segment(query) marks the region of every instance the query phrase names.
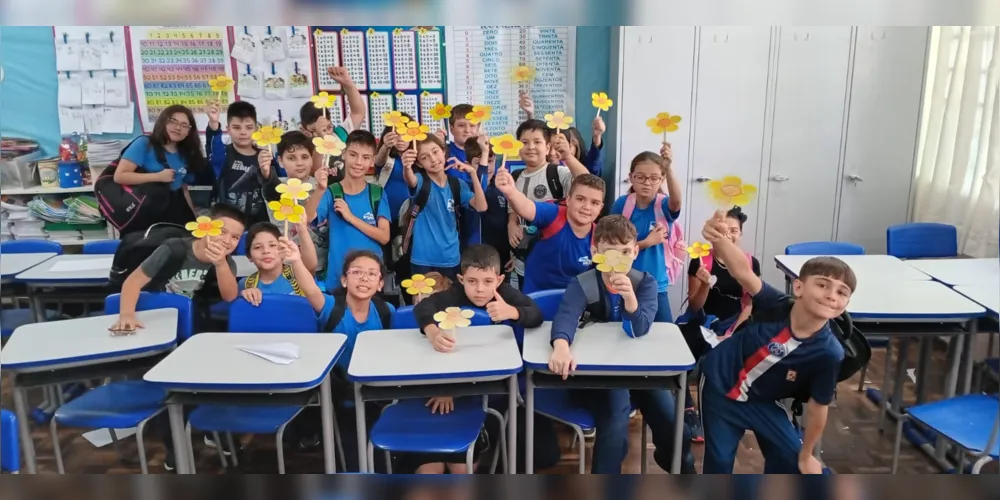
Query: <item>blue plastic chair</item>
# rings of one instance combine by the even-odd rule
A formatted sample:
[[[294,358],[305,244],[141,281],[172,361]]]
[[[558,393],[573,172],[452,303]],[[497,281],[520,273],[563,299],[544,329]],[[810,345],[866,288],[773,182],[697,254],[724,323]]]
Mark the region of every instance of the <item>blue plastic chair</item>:
[[[63,255],[63,247],[58,243],[46,240],[38,240],[27,239],[23,240],[13,240],[0,243],[0,254],[48,253],[55,253],[58,255]]]
[[[486,398],[456,398],[454,411],[445,415],[432,415],[424,399],[411,399],[399,401],[385,408],[369,433],[368,452],[369,470],[374,470],[374,449],[378,448],[386,452],[387,462],[391,452],[431,453],[465,453],[469,474],[473,473],[472,462],[474,446],[477,441],[487,413],[496,417],[501,424],[500,429],[506,428],[505,418],[496,410],[485,408]],[[393,329],[407,329],[418,328],[412,305],[396,309],[392,319]],[[488,314],[480,309],[474,309],[475,314],[471,320],[473,327],[493,324]],[[506,448],[505,432],[501,435],[497,454]],[[494,471],[499,457],[495,453],[493,461]]]
[[[978,474],[986,463],[997,459],[1000,454],[1000,442],[997,437],[1000,432],[1000,402],[997,395],[972,394],[910,407],[897,422],[892,465],[892,473],[896,474],[904,422],[908,417],[921,423],[960,448],[959,473],[963,473],[966,455],[973,459],[972,474]]]
[[[236,249],[234,250],[233,255],[246,255],[246,247],[247,243],[248,231],[245,231],[241,236]]]
[[[143,434],[146,424],[165,409],[164,403],[167,393],[164,389],[141,380],[118,381],[94,388],[58,408],[50,422],[50,432],[56,459],[57,469],[61,475],[65,472],[58,435],[58,426],[91,429],[108,428],[113,441],[117,442],[114,429],[136,428],[136,437],[141,473],[148,474]],[[141,292],[135,311],[169,308],[178,309],[177,336],[178,342],[191,336],[194,326],[194,307],[189,299],[181,295],[165,293]],[[120,294],[107,296],[104,310],[110,315],[120,312]]]
[[[100,241],[96,241],[85,243],[82,248],[82,253],[88,255],[114,255],[116,252],[120,244],[120,240],[104,240]]]
[[[249,434],[275,434],[279,474],[285,474],[283,439],[285,428],[305,408],[297,406],[244,406],[207,404],[196,407],[189,416],[186,431],[190,443],[192,429],[213,433],[216,445],[221,447],[220,432],[226,432],[230,451],[234,451],[232,433]],[[265,295],[259,306],[254,306],[240,297],[231,304],[228,331],[242,333],[318,333],[318,323],[316,314],[308,300],[303,297],[291,295]],[[221,462],[224,468],[228,465],[225,451],[218,447]],[[238,465],[237,456],[231,455],[234,466]],[[335,434],[335,443],[340,443],[340,437]],[[341,462],[344,457],[341,449]]]
[[[20,445],[18,429],[18,423],[14,413],[4,409],[0,411],[0,444],[0,469],[8,473],[17,474],[20,469]]]
[[[785,250],[785,255],[828,255],[832,256],[843,255],[864,255],[865,251],[863,247],[852,243],[842,242],[803,242],[787,246]]]
[[[886,233],[886,240],[887,254],[903,259],[958,257],[958,239],[956,227],[948,224],[921,222],[895,225],[887,228]]]

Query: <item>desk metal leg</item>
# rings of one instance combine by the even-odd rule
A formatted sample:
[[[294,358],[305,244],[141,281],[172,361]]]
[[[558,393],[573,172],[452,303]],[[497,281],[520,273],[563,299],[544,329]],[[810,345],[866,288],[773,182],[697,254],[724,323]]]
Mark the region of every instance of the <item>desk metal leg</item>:
[[[916,397],[917,404],[924,403],[926,392],[926,383],[927,379],[926,375],[930,362],[933,340],[925,336],[920,338],[920,343],[918,363],[917,368]]]
[[[37,465],[35,451],[31,435],[27,411],[27,405],[26,396],[24,390],[15,386],[13,391],[13,395],[20,436],[21,446],[25,463],[25,469],[28,474],[37,474]]]
[[[682,450],[684,424],[685,400],[685,395],[688,390],[687,383],[687,372],[681,372],[679,375],[679,386],[675,403],[675,422],[673,458],[671,465],[671,474],[680,474],[681,470],[681,462],[683,457]],[[645,457],[646,450],[644,448],[642,452]]]
[[[969,394],[971,390],[971,386],[973,370],[974,356],[974,346],[975,338],[978,332],[978,322],[975,320],[970,320],[968,330],[969,332],[966,337],[965,348],[965,370],[963,373],[964,377],[962,385],[962,394]]]
[[[355,409],[357,432],[358,460],[359,472],[364,473],[368,473],[367,436],[367,431],[365,409],[365,405],[363,400],[361,391],[362,387],[361,384],[354,383],[355,399]]]
[[[171,433],[173,443],[175,462],[177,474],[191,474],[193,464],[190,462],[191,454],[188,449],[190,445],[184,424],[183,406],[179,404],[168,404],[167,407]],[[224,446],[220,441],[217,446]],[[221,447],[219,452],[222,453]]]
[[[532,378],[532,369],[526,369],[526,391],[525,396],[526,418],[526,426],[525,433],[526,437],[525,450],[525,474],[533,474],[534,430],[534,386]]]
[[[901,337],[897,359],[897,363],[890,412],[894,418],[898,418],[901,412],[904,387],[906,376],[906,366],[909,349],[910,337]]]
[[[508,466],[507,474],[516,474],[517,469],[516,465],[517,449],[517,411],[518,379],[516,374],[510,377],[509,382],[509,395],[507,425],[507,448],[508,458],[507,462]]]
[[[336,472],[335,451],[335,445],[332,397],[330,375],[327,374],[320,386],[320,402],[323,438],[323,446],[325,473],[332,474]]]
[[[949,356],[948,371],[945,382],[944,393],[945,400],[955,395],[957,386],[960,362],[962,358],[964,340],[963,336],[952,336],[951,341],[952,347],[949,351]]]
[[[44,304],[38,292],[29,287],[28,290],[28,295],[31,309],[34,315],[36,323],[43,323],[46,319]]]

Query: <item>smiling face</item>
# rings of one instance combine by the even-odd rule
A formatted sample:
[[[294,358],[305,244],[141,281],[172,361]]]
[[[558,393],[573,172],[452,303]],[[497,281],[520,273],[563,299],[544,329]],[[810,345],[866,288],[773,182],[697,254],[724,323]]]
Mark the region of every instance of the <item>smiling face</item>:
[[[366,300],[370,299],[383,288],[383,284],[382,271],[379,262],[366,256],[361,256],[354,259],[350,262],[345,262],[345,268],[344,275],[341,279],[341,283],[349,295],[354,298],[360,300]]]
[[[228,132],[234,145],[240,147],[249,147],[252,143],[252,135],[256,129],[257,122],[252,118],[248,117],[242,118],[231,118],[228,123]]]
[[[365,177],[374,164],[374,160],[375,152],[373,148],[367,145],[358,143],[352,143],[347,146],[342,156],[345,165],[346,175],[356,179],[361,179]]]
[[[454,123],[451,127],[451,133],[454,139],[455,144],[463,145],[469,138],[477,136],[479,132],[479,125],[471,123],[469,120],[463,117],[455,119]]]
[[[211,241],[220,241],[226,245],[226,251],[227,255],[232,253],[236,248],[245,228],[244,224],[242,221],[223,216],[218,218],[223,222],[223,225],[220,236],[213,236]]]
[[[166,126],[167,135],[171,143],[178,143],[182,141],[187,137],[191,130],[193,125],[189,122],[187,114],[182,112],[178,112],[170,116]]]
[[[419,143],[417,160],[420,166],[425,169],[428,173],[438,173],[443,172],[445,164],[445,155],[444,151],[439,145],[432,141],[428,141]]]
[[[847,283],[835,278],[818,275],[807,276],[804,280],[794,280],[793,289],[797,304],[801,303],[807,312],[814,317],[828,319],[834,319],[841,315],[847,307],[852,293]]]
[[[473,304],[477,307],[483,307],[492,300],[494,299],[496,292],[503,280],[503,276],[497,274],[497,269],[481,269],[474,267],[468,267],[463,274],[458,275],[458,279],[462,283],[466,295]]]
[[[272,233],[265,231],[261,231],[255,234],[251,244],[249,257],[252,263],[261,271],[271,271],[280,267],[282,264],[279,253],[278,239]]]
[[[739,220],[732,217],[728,217],[724,220],[728,228],[728,232],[727,236],[734,244],[738,246],[741,242],[742,230],[741,224]]]
[[[518,138],[524,145],[520,151],[520,155],[522,159],[528,167],[536,167],[542,165],[548,160],[548,156],[550,152],[550,144],[541,130],[531,129],[523,132]]]
[[[601,190],[588,186],[581,185],[573,188],[567,200],[567,215],[576,225],[588,225],[593,223],[600,214],[603,207],[603,202],[604,194]]]

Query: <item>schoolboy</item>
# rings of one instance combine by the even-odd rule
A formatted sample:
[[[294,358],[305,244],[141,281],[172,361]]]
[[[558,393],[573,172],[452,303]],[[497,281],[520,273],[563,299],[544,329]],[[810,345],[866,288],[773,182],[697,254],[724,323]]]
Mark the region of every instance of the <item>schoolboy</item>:
[[[503,168],[496,173],[496,186],[507,197],[508,203],[515,214],[539,228],[540,236],[525,265],[525,277],[520,289],[525,293],[549,289],[565,289],[573,278],[591,267],[591,239],[594,222],[599,216],[604,204],[605,183],[601,178],[590,174],[580,175],[573,180],[564,206],[546,202],[533,201],[524,195],[515,185],[513,177]]]
[[[571,346],[581,318],[586,313],[589,321],[608,322],[621,322],[624,333],[634,339],[648,334],[656,315],[658,286],[656,278],[649,274],[633,269],[627,273],[601,272],[595,269],[581,274],[570,281],[552,325],[551,335],[553,350],[549,363],[552,372],[565,378],[576,369]],[[592,459],[592,473],[619,474],[628,448],[628,429],[631,405],[635,405],[652,431],[655,447],[654,458],[659,466],[669,472],[672,455],[676,400],[668,390],[616,390],[574,390],[572,395],[593,414],[597,430]],[[614,250],[629,258],[634,258],[638,253],[636,230],[633,224],[619,214],[601,218],[594,231],[592,252],[603,253]],[[690,436],[686,435],[682,442],[682,472],[694,473],[693,457],[690,452]],[[598,301],[592,304],[594,296]]]
[[[288,179],[297,179],[303,183],[311,185],[314,191],[317,189],[317,180],[312,176],[313,160],[315,153],[315,148],[310,138],[300,131],[291,131],[282,135],[281,140],[277,147],[278,161],[287,174]],[[304,265],[318,276],[324,276],[328,248],[329,224],[325,222],[316,226],[293,224],[289,226],[289,238],[305,251],[304,235],[312,240],[313,252],[309,255],[303,255]],[[270,179],[263,189],[266,201],[280,201],[281,195],[276,189],[280,183],[280,179]],[[276,226],[283,226],[283,222],[276,219],[273,211],[269,210],[270,222]]]
[[[383,195],[381,187],[367,182],[366,175],[374,163],[376,144],[374,135],[364,130],[355,130],[349,134],[343,154],[345,175],[343,180],[328,186],[327,168],[320,168],[316,173],[317,189],[313,190],[305,205],[307,218],[321,224],[329,220],[329,246],[325,282],[327,291],[337,288],[345,255],[351,250],[368,250],[382,258],[382,245],[387,244],[390,238],[390,214],[387,200]]]
[[[425,140],[418,142],[417,150],[408,150],[403,153],[404,178],[409,186],[411,195],[419,199],[423,190],[428,188],[426,206],[422,207],[415,220],[410,252],[411,272],[415,274],[426,274],[432,271],[437,271],[454,280],[459,272],[460,256],[460,246],[456,212],[463,207],[470,207],[481,213],[488,208],[482,186],[477,182],[472,183],[471,190],[468,183],[458,181],[455,186],[445,171],[445,144],[437,135],[429,135]],[[460,163],[459,168],[472,175],[476,172],[468,164]],[[419,175],[412,168],[418,161],[423,170]]]
[[[487,180],[484,193],[487,200],[487,211],[481,214],[482,243],[492,246],[499,252],[502,272],[506,272],[511,259],[511,249],[507,233],[508,210],[506,196],[495,186],[495,156],[491,150],[488,138],[484,135],[468,138],[465,145],[465,149],[470,165],[477,166],[478,171],[486,173]]]
[[[777,320],[751,320],[708,353],[702,360],[701,412],[706,444],[703,473],[731,473],[740,440],[747,429],[753,431],[765,458],[764,473],[822,473],[822,464],[812,455],[827,422],[828,406],[833,400],[844,348],[831,330],[830,322],[844,312],[856,287],[856,278],[849,265],[834,257],[817,257],[805,262],[793,284],[794,303],[789,307],[790,297],[764,282],[757,276],[741,250],[729,239],[725,213],[720,211],[705,223],[702,235],[712,246],[719,259],[727,263],[729,272],[752,297],[754,317],[766,310],[781,311]],[[801,437],[778,402],[788,398],[802,398],[807,395],[804,433]]]
[[[264,294],[304,295],[295,275],[295,262],[284,262],[281,230],[273,224],[265,222],[256,224],[248,230],[246,255],[258,270],[240,281],[240,297],[254,305],[259,305]],[[298,258],[308,271],[309,267],[307,262],[316,260],[315,249],[311,239],[307,237],[303,239]],[[302,233],[306,233],[308,230],[304,221],[297,225]]]
[[[586,154],[583,153],[583,136],[577,127],[568,128],[565,133],[569,141],[570,155],[585,166],[590,173],[600,176],[603,168],[603,135],[606,130],[606,124],[600,114],[592,121],[592,140],[591,145]],[[527,92],[523,91],[519,93],[519,108],[524,110],[527,119],[533,119],[535,115],[534,101]],[[555,163],[562,161],[562,155],[554,147],[549,156],[549,161]]]
[[[209,105],[208,113],[209,123],[206,129],[206,154],[210,167],[213,203],[224,203],[235,207],[244,212],[246,218],[243,223],[247,226],[269,220],[266,202],[261,188],[269,183],[277,182],[279,174],[270,152],[266,149],[257,149],[251,136],[257,128],[257,114],[254,105],[246,101],[238,101],[230,104],[227,109],[227,128],[230,144],[225,143],[219,119],[220,108],[214,103]]]
[[[481,137],[488,143],[488,139],[481,133],[481,124],[474,123],[466,117],[474,108],[469,104],[458,104],[453,108],[449,123],[449,128],[453,140],[448,144],[446,164],[446,174],[455,177],[472,187],[473,183],[478,182],[486,189],[487,170],[476,164],[477,159],[476,155],[469,155],[464,147],[470,139]],[[475,209],[465,208],[462,212],[462,227],[460,233],[462,248],[467,244],[477,244],[483,241],[481,216]],[[474,167],[471,172],[459,167],[463,162]]]
[[[350,111],[346,118],[339,125],[347,134],[359,128],[365,119],[367,106],[362,98],[359,90],[345,67],[332,66],[327,68],[328,76],[340,85]],[[312,102],[306,102],[300,109],[300,128],[310,138],[322,137],[334,134],[334,126],[327,113],[334,112],[335,108],[325,110],[317,108]],[[340,181],[345,175],[341,157],[331,157],[327,166],[334,182]],[[319,170],[322,162],[322,156],[317,155],[314,159],[313,171]]]

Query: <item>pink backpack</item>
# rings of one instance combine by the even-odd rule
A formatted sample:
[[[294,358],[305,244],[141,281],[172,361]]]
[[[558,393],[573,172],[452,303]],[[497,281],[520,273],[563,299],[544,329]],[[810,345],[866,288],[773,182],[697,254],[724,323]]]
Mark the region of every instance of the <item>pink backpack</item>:
[[[670,229],[667,240],[664,244],[664,257],[669,283],[673,284],[682,275],[687,257],[686,245],[683,235],[683,230],[680,223],[676,221],[669,223],[662,208],[663,201],[667,196],[659,192],[653,202],[656,222]],[[628,193],[622,215],[629,220],[636,206],[636,193]]]

